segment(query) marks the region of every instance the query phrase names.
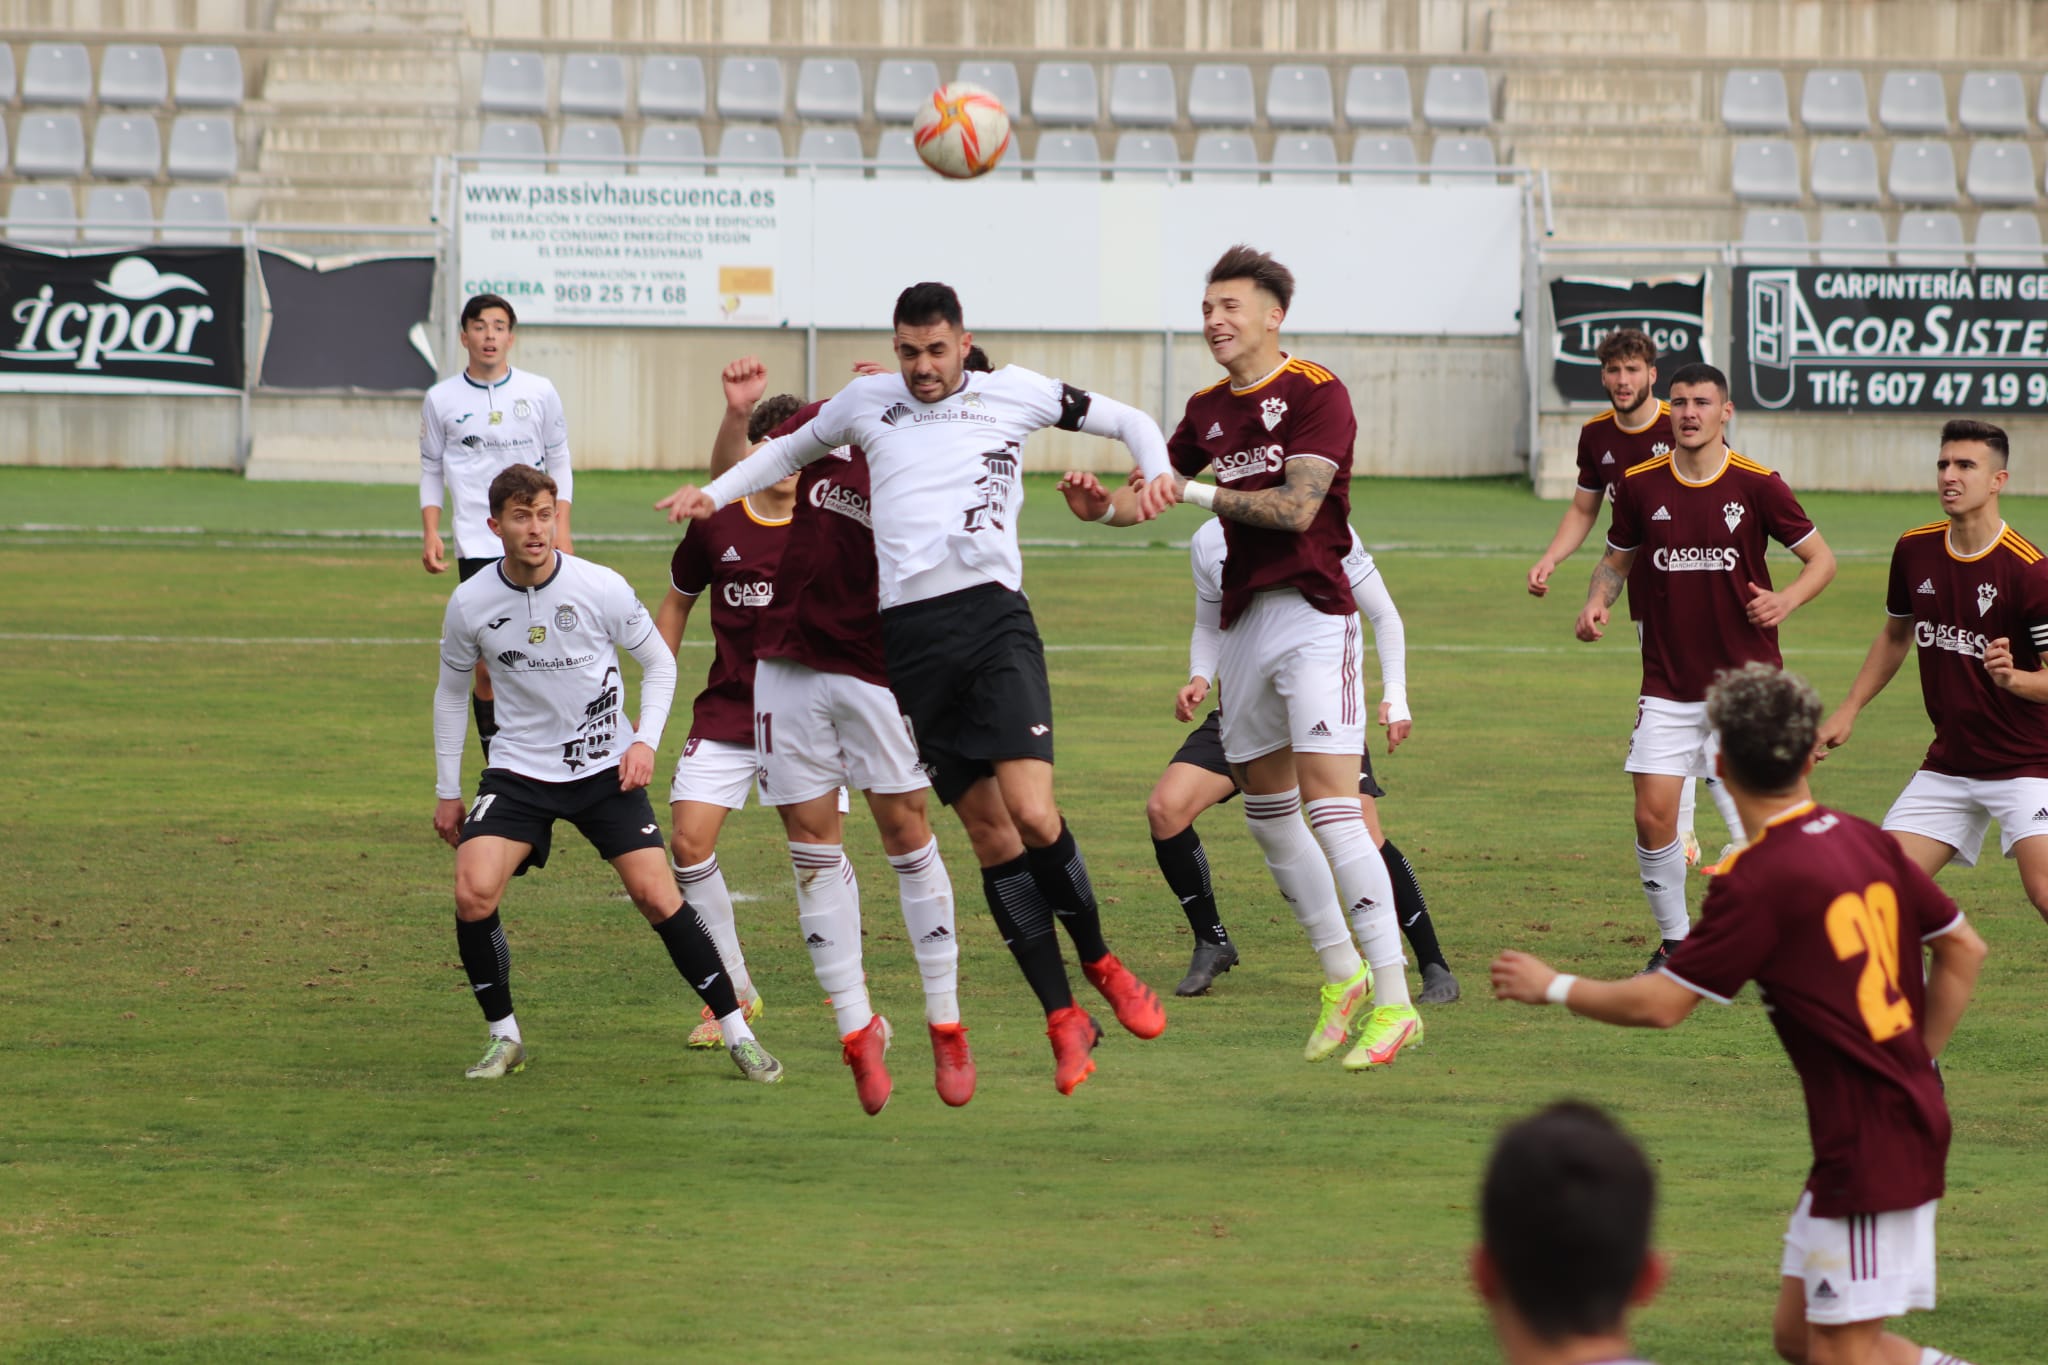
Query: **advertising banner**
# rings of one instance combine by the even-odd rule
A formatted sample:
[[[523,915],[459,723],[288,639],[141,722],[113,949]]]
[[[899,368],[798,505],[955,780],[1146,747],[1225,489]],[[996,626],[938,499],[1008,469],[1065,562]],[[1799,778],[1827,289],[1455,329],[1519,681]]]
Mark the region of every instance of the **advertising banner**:
[[[258,378],[262,387],[377,392],[425,390],[437,380],[427,333],[437,263],[431,255],[364,255],[324,259],[267,250],[258,253],[267,319]]]
[[[122,248],[71,253],[40,251],[0,245],[0,307],[7,321],[0,325],[0,391],[213,395],[238,393],[244,385],[244,258],[241,248],[181,247]]]
[[[1668,376],[1681,365],[1706,359],[1706,280],[1704,273],[1639,280],[1585,277],[1555,278],[1549,281],[1553,321],[1553,380],[1559,395],[1567,401],[1607,404],[1608,398],[1600,382],[1599,344],[1610,333],[1627,327],[1646,333],[1657,347],[1659,379],[1655,389],[1661,397],[1668,392]]]

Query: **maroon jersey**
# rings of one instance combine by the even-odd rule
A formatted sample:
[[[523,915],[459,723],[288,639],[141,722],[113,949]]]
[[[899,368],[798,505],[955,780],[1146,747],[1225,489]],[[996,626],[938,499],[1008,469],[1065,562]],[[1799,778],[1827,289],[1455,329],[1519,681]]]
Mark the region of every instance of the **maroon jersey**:
[[[1616,493],[1608,546],[1636,554],[1628,583],[1642,631],[1643,695],[1685,703],[1701,702],[1717,671],[1755,661],[1781,665],[1776,628],[1758,627],[1746,615],[1750,583],[1769,591],[1772,585],[1766,562],[1767,537],[1791,548],[1815,531],[1792,492],[1777,474],[1729,450],[1719,473],[1695,485],[1679,476],[1669,455],[1629,468]]]
[[[1897,541],[1891,564],[1887,609],[1891,617],[1913,619],[1924,705],[1936,732],[1922,767],[1933,772],[1976,779],[2048,777],[2048,706],[2022,699],[1995,684],[1980,662],[1990,639],[2009,639],[2017,668],[2039,669],[2048,646],[2048,567],[2040,550],[2007,527],[1988,549],[1968,559],[1953,553],[1945,520],[1910,530]]]
[[[1954,903],[1875,824],[1806,802],[1776,817],[1712,880],[1696,930],[1672,955],[1664,972],[1694,991],[1724,1004],[1753,979],[1803,1087],[1814,1159],[1808,1183],[1814,1215],[1834,1218],[1912,1208],[1942,1195],[1951,1123],[1923,1036],[1925,993],[1921,945],[1963,923]]]
[[[1246,390],[1234,390],[1227,380],[1193,394],[1168,446],[1178,471],[1191,477],[1213,462],[1218,486],[1248,492],[1282,486],[1288,459],[1317,457],[1334,465],[1337,473],[1308,530],[1298,533],[1261,528],[1225,519],[1226,546],[1221,621],[1226,630],[1256,592],[1292,586],[1316,609],[1334,615],[1355,614],[1356,609],[1343,562],[1351,547],[1348,489],[1357,423],[1347,391],[1329,370],[1291,356],[1268,378]]]
[[[698,599],[708,594],[714,654],[704,687],[695,700],[690,737],[753,744],[754,637],[759,619],[774,598],[777,567],[787,542],[790,520],[770,521],[756,517],[744,497],[702,520],[692,522],[671,558],[671,583],[677,591]]]
[[[1618,484],[1628,468],[1674,451],[1674,444],[1668,403],[1658,400],[1653,417],[1643,426],[1632,430],[1622,425],[1619,415],[1612,407],[1583,424],[1578,443],[1576,488],[1599,493],[1603,502],[1612,505]],[[1647,591],[1643,581],[1648,571],[1640,559],[1632,567],[1628,583],[1628,608],[1632,620],[1639,617],[1638,599]]]

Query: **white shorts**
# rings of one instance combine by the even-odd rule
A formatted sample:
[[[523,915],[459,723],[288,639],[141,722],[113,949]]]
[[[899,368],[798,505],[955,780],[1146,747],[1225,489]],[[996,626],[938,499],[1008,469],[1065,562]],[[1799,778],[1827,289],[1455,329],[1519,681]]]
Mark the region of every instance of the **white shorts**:
[[[1260,592],[1223,633],[1217,676],[1223,698],[1221,737],[1226,760],[1240,764],[1287,747],[1297,752],[1355,755],[1362,753],[1366,737],[1360,620],[1356,613],[1338,616],[1319,611],[1291,588]]]
[[[692,736],[686,742],[676,767],[670,791],[670,804],[686,801],[719,806],[738,811],[745,805],[749,788],[759,779],[759,768],[753,746]]]
[[[780,806],[807,801],[849,785],[863,791],[900,794],[930,786],[892,691],[852,676],[821,672],[781,658],[759,660],[754,691],[756,739],[760,749],[763,801]]]
[[[1806,1191],[1788,1222],[1780,1275],[1804,1280],[1807,1322],[1833,1326],[1884,1319],[1935,1307],[1935,1199],[1911,1209],[1841,1218],[1819,1218],[1810,1213],[1812,1194]]]
[[[1996,819],[2000,828],[2002,852],[2009,858],[2019,840],[2048,833],[2048,779],[2018,778],[1992,780],[1972,779],[1923,770],[1916,772],[1883,819],[1883,830],[1919,834],[1955,848],[1955,861],[1965,866],[1976,865],[1990,820]]]
[[[1707,720],[1705,703],[1682,703],[1655,697],[1639,696],[1636,722],[1624,767],[1626,772],[1684,777],[1714,778],[1718,739]]]

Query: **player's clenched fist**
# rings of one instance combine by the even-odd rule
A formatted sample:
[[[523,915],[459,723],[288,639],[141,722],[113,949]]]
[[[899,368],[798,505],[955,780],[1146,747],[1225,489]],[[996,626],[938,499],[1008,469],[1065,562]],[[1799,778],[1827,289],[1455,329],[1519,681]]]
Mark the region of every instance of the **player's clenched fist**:
[[[1503,950],[1490,965],[1490,975],[1496,998],[1531,1004],[1545,1003],[1547,990],[1558,973],[1538,958],[1513,950]]]
[[[452,847],[460,844],[459,833],[466,809],[465,804],[460,798],[438,799],[433,818],[433,824],[436,834]]]
[[[693,486],[685,486],[655,504],[656,508],[667,512],[671,523],[707,518],[718,509],[712,499],[703,490]]]
[[[742,414],[750,414],[765,393],[767,385],[767,369],[757,357],[745,356],[729,362],[721,373],[722,390],[729,410]]]
[[[1604,629],[1610,618],[1609,609],[1604,605],[1589,604],[1580,614],[1575,624],[1575,635],[1580,641],[1591,642],[1600,640],[1604,635]]]
[[[646,744],[636,742],[628,747],[621,759],[618,771],[621,791],[633,791],[646,787],[651,779],[654,762],[654,753]]]
[[[1175,713],[1176,719],[1184,723],[1191,720],[1196,710],[1206,698],[1210,690],[1210,684],[1206,678],[1197,677],[1192,679],[1180,689],[1176,696]]]

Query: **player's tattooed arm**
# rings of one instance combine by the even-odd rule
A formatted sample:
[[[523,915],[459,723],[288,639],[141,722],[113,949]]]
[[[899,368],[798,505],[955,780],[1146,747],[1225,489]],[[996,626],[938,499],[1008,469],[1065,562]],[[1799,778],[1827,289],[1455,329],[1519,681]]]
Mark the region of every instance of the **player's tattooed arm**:
[[[1593,568],[1588,601],[1595,601],[1604,606],[1611,607],[1619,598],[1626,586],[1625,575],[1616,571],[1608,562],[1605,556]]]
[[[1621,551],[1610,548],[1594,567],[1585,605],[1575,624],[1575,636],[1582,641],[1593,642],[1602,638],[1611,607],[1625,589],[1628,573],[1634,558],[1635,551]]]
[[[1307,530],[1333,482],[1337,466],[1321,458],[1299,457],[1286,462],[1286,481],[1281,487],[1250,492],[1220,488],[1216,489],[1213,509],[1217,515],[1252,526],[1298,533]]]

